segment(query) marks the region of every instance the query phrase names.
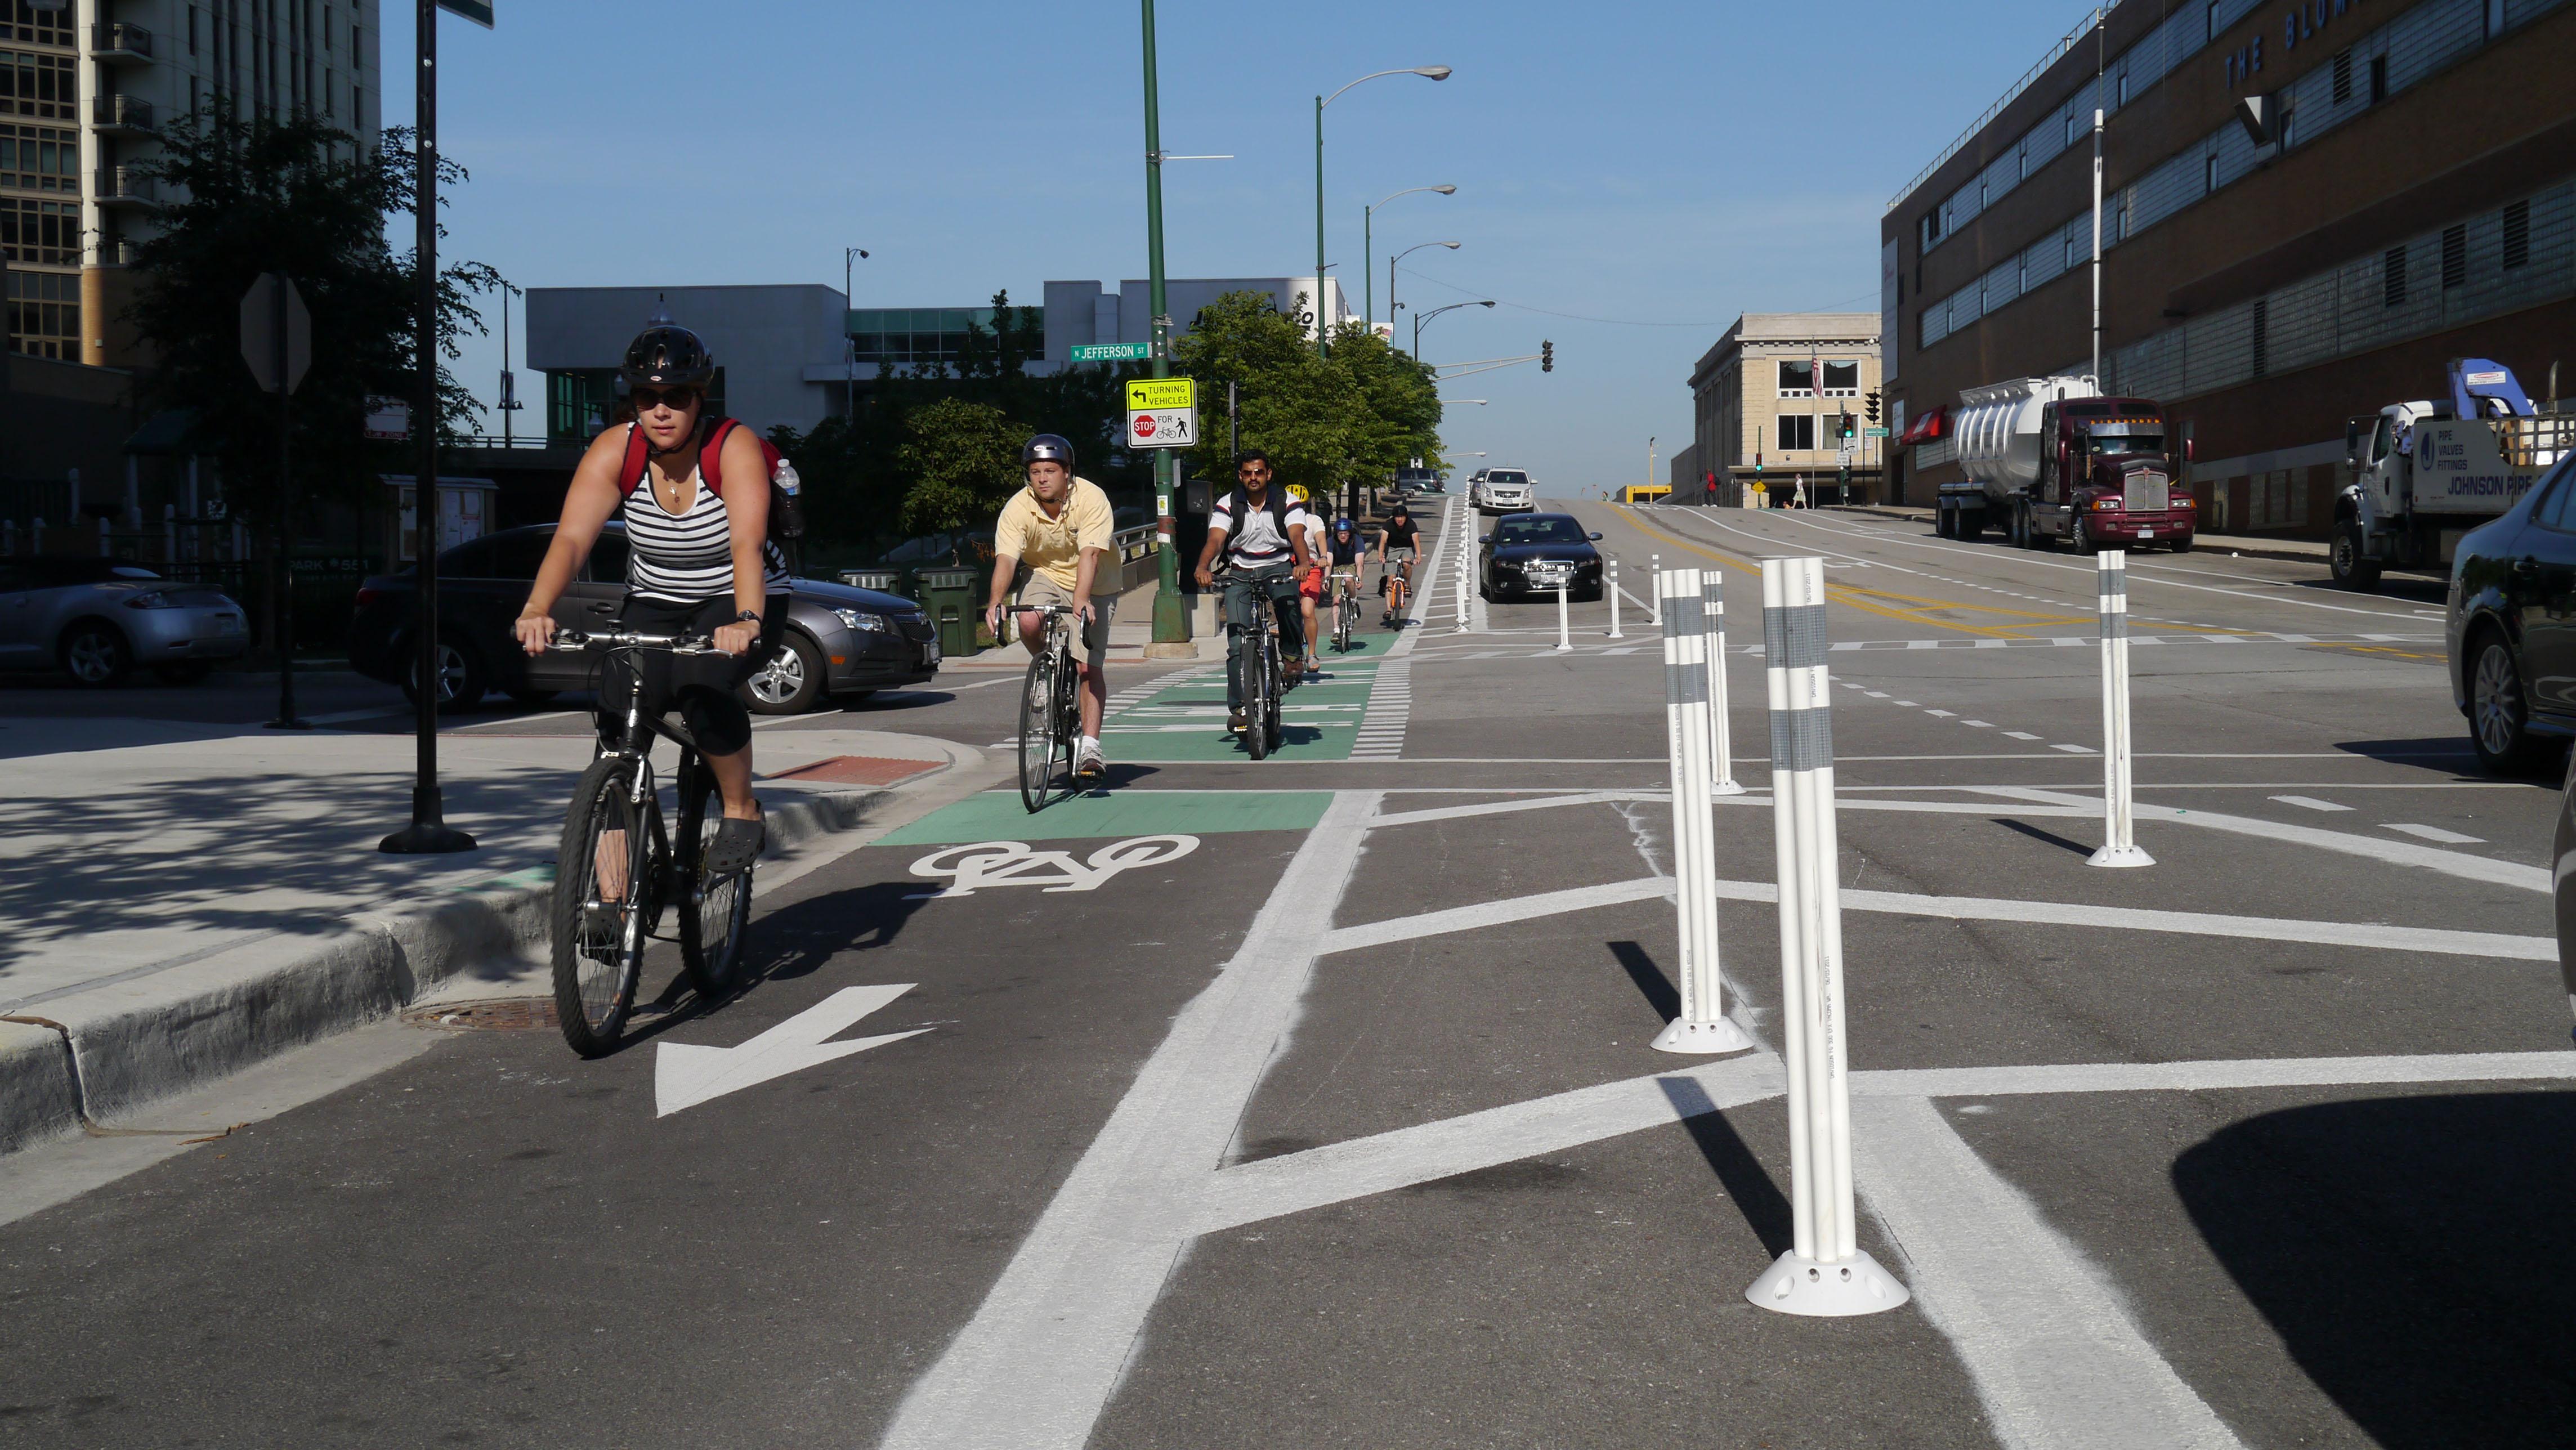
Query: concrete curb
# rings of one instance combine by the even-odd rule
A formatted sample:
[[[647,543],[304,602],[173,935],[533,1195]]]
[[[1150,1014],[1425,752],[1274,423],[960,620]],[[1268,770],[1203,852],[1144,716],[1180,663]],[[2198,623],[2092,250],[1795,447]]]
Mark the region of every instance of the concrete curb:
[[[108,984],[30,1013],[0,1019],[0,1155],[81,1132],[312,1042],[383,1019],[500,961],[520,961],[547,942],[551,872],[523,870],[499,884],[410,911],[353,914],[325,937],[261,939],[131,984]],[[768,859],[808,841],[857,829],[908,788],[955,776],[966,762],[953,755],[936,770],[893,787],[815,792],[769,801]]]

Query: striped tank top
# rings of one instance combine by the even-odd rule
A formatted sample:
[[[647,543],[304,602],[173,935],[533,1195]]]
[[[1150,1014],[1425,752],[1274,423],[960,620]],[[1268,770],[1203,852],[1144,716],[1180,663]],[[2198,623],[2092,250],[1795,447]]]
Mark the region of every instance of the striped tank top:
[[[661,506],[650,473],[625,499],[622,514],[629,543],[629,583],[635,598],[689,604],[732,596],[734,587],[728,511],[723,501],[706,486],[702,473],[693,470],[689,483],[693,497],[685,511],[674,515]],[[774,541],[762,541],[766,593],[788,592],[791,587],[784,556]]]

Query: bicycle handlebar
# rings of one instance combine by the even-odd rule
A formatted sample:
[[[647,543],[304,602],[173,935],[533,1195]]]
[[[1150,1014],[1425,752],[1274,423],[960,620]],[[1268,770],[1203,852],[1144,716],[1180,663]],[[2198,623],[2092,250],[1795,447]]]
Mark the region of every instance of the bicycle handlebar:
[[[664,635],[625,630],[589,632],[562,630],[555,634],[547,647],[552,651],[571,652],[597,647],[616,648],[653,648],[666,649],[675,654],[692,655],[722,653],[714,647],[710,636],[699,634]]]

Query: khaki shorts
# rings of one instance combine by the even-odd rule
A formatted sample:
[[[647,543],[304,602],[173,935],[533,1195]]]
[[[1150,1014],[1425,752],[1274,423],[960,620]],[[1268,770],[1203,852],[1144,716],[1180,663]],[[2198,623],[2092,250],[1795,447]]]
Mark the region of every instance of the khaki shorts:
[[[1113,598],[1095,597],[1091,602],[1094,617],[1088,626],[1073,621],[1081,639],[1080,647],[1088,664],[1095,669],[1105,668],[1111,620],[1115,602]],[[1073,602],[1071,592],[1055,584],[1049,575],[1034,571],[1020,589],[1016,602],[1022,605],[1061,605],[1069,608]]]

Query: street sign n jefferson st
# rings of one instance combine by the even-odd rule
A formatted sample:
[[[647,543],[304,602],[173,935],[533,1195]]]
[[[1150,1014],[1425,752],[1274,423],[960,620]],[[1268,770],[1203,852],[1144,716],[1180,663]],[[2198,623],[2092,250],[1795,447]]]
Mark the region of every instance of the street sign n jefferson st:
[[[1131,380],[1126,386],[1128,413],[1127,445],[1138,448],[1184,448],[1196,445],[1195,381],[1186,377]]]
[[[1105,344],[1074,345],[1070,350],[1070,360],[1075,363],[1126,361],[1145,361],[1151,357],[1151,345],[1147,343],[1109,343]]]
[[[279,480],[276,541],[279,570],[271,597],[272,640],[279,652],[279,708],[268,728],[285,729],[311,728],[296,712],[293,685],[293,606],[291,536],[286,520],[294,516],[291,458],[291,396],[308,372],[311,359],[311,317],[291,280],[276,273],[262,273],[247,290],[240,305],[240,349],[245,362],[261,390],[279,395]]]

